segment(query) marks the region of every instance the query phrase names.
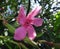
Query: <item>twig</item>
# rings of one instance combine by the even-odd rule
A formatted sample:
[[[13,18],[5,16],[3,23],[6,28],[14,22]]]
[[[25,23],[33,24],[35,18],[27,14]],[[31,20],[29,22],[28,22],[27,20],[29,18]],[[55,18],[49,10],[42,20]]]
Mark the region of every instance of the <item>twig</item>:
[[[39,40],[38,43],[44,43],[50,46],[54,46],[55,48],[55,46],[60,47],[60,43],[57,43],[49,42],[45,40]]]
[[[27,2],[29,2],[28,7],[27,14],[26,15],[29,13],[30,7],[31,4],[29,3],[31,3],[30,0]]]

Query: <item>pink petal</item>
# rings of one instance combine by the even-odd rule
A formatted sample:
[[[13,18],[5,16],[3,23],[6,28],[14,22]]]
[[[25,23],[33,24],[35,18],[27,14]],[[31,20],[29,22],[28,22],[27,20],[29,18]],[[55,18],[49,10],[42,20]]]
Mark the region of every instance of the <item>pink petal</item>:
[[[33,16],[36,16],[39,12],[41,10],[41,6],[36,7],[34,10],[32,10],[27,16],[27,18],[31,19],[35,17]]]
[[[19,13],[17,19],[17,20],[19,24],[23,24],[25,21],[26,17],[24,16],[26,16],[24,11],[24,7],[20,7]]]
[[[26,29],[24,27],[20,27],[15,30],[14,39],[17,40],[23,40],[25,38],[26,34]]]
[[[27,29],[29,39],[32,40],[34,40],[36,36],[36,33],[33,27],[33,26],[30,25]]]
[[[34,21],[33,19],[32,24],[36,26],[37,27],[42,25],[43,21],[43,19],[39,18],[34,18]]]

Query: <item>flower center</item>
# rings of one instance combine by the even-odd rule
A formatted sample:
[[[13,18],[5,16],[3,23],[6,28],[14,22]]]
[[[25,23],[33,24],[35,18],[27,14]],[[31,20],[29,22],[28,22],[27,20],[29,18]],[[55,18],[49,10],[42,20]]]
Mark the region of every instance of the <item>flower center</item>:
[[[25,27],[27,27],[31,24],[32,20],[26,19],[25,23],[24,24]]]

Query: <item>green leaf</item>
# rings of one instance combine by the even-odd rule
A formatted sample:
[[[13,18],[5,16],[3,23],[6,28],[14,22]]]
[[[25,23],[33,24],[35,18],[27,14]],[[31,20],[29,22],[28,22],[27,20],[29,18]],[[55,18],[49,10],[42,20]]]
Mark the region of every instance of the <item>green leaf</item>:
[[[55,38],[60,38],[60,34],[55,36],[57,37]]]
[[[14,44],[20,49],[21,47],[19,43],[12,40],[5,40],[4,42],[8,43],[7,42]]]
[[[38,45],[37,44],[37,43],[32,40],[30,40],[27,36],[24,40],[24,42],[29,44],[33,46],[34,47],[39,49]]]
[[[5,42],[4,42],[8,48],[9,49],[13,49]]]
[[[59,30],[60,26],[60,13],[59,11],[56,15],[55,13],[55,17],[56,19],[54,23],[54,30],[57,31]]]
[[[9,32],[13,34],[15,30],[15,28],[13,26],[8,23],[4,25],[8,28]]]
[[[20,43],[20,46],[24,49],[28,49],[24,44]]]
[[[38,33],[37,36],[38,39],[40,37],[43,36],[44,33]]]

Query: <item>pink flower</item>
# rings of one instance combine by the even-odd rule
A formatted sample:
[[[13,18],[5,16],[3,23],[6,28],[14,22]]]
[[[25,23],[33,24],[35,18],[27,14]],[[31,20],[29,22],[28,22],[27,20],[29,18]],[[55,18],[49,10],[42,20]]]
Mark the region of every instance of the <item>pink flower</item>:
[[[43,19],[39,18],[35,18],[35,17],[39,12],[41,9],[40,5],[39,7],[37,7],[28,14],[26,18],[26,14],[24,12],[24,8],[22,7],[20,7],[19,14],[17,18],[18,23],[22,26],[20,27],[19,27],[15,30],[14,39],[17,40],[23,40],[26,36],[27,35],[30,40],[33,40],[36,36],[36,31],[35,31],[33,26],[31,25],[35,25],[37,27],[42,25],[43,21]]]

